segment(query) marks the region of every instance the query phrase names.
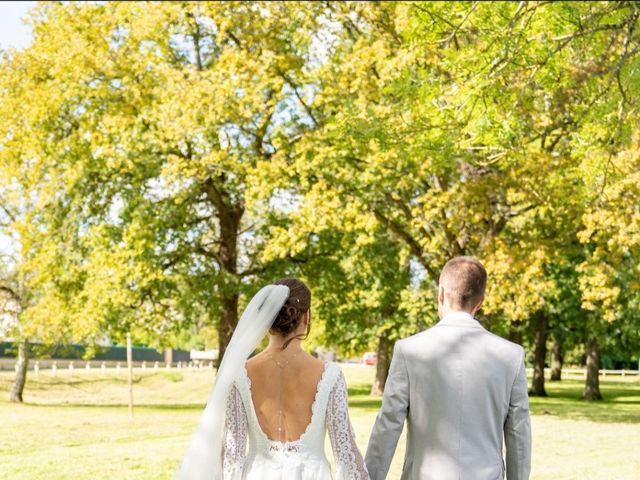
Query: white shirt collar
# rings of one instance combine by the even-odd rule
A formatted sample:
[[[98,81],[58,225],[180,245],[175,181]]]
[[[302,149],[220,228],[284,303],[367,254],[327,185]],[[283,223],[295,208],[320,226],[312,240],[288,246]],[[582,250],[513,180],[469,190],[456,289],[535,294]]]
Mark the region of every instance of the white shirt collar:
[[[439,321],[438,325],[453,326],[463,326],[470,327],[483,328],[481,324],[470,314],[468,312],[460,311],[455,311],[449,313]]]

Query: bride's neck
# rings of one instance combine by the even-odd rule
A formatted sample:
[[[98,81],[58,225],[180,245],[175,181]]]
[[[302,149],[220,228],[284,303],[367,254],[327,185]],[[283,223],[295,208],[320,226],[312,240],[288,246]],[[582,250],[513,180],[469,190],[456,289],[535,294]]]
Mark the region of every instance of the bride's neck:
[[[282,347],[286,344],[290,337],[284,337],[277,335],[269,335],[269,343],[267,349],[271,351],[282,351]],[[301,340],[298,338],[293,338],[288,344],[285,350],[287,352],[293,352],[297,351],[301,349]]]

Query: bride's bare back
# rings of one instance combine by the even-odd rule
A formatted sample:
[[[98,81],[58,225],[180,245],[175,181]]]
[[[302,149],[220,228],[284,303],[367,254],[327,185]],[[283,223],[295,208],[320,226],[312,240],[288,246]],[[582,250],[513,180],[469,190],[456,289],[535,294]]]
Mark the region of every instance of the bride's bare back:
[[[292,346],[281,352],[272,353],[265,351],[248,360],[246,366],[251,384],[251,394],[253,403],[261,429],[270,440],[287,442],[298,440],[305,432],[312,419],[312,406],[316,396],[317,388],[323,374],[325,363]]]

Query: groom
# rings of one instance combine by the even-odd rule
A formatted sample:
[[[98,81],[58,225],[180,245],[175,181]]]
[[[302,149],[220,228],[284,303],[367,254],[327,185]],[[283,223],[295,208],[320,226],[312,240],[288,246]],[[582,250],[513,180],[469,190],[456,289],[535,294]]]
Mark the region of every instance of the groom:
[[[366,455],[366,464],[372,480],[383,480],[386,476],[406,418],[408,439],[401,479],[430,480],[496,480],[504,478],[503,439],[506,446],[506,474],[508,480],[528,480],[530,471],[531,437],[523,348],[489,332],[473,317],[485,298],[486,271],[480,262],[470,257],[455,257],[446,264],[440,276],[438,299],[440,322],[432,328],[396,343],[380,411],[375,422]]]

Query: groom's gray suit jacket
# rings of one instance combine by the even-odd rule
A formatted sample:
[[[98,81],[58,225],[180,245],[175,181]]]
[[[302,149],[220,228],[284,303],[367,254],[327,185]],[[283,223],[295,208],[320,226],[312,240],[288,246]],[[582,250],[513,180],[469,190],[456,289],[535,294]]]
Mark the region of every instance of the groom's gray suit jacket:
[[[439,480],[496,480],[504,478],[503,437],[506,448],[506,472],[508,480],[528,480],[530,471],[531,437],[524,354],[523,348],[487,331],[470,314],[456,312],[448,315],[432,328],[396,343],[381,407],[374,426],[366,455],[366,464],[372,480],[383,480],[386,476],[406,418],[407,422],[407,442],[402,479]]]

